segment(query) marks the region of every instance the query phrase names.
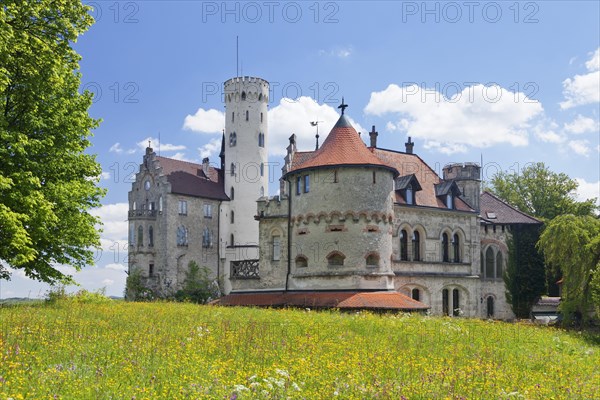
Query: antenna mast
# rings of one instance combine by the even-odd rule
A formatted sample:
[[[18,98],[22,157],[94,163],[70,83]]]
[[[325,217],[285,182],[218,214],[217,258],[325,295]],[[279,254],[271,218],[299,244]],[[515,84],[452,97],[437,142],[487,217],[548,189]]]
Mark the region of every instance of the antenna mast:
[[[239,77],[239,36],[236,36],[236,77]]]

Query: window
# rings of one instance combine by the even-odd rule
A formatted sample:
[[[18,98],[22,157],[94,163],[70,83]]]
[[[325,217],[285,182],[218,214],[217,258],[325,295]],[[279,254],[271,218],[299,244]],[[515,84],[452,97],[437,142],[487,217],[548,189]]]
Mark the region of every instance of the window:
[[[334,170],[334,183],[338,183],[338,170],[336,170],[338,169]]]
[[[278,236],[273,236],[272,241],[272,260],[275,261],[279,261],[280,259],[280,237]]]
[[[234,240],[234,234],[232,234],[234,233],[230,234],[230,245],[233,246],[234,246],[235,241]]]
[[[308,264],[307,263],[307,258],[304,256],[301,255],[297,256],[295,260],[295,264],[297,268],[306,268]]]
[[[376,171],[373,171],[372,174],[372,183],[375,184],[376,182]]]
[[[149,247],[153,247],[154,245],[154,239],[153,228],[151,225],[148,229],[148,242]]]
[[[264,139],[264,133],[260,132],[258,138],[258,143],[259,147],[263,147],[265,146]]]
[[[246,114],[246,121],[249,121],[249,112],[247,109]]]
[[[158,209],[159,213],[162,213],[163,209],[163,199],[162,194],[160,197],[159,195]]]
[[[485,277],[489,279],[493,279],[495,277],[495,273],[494,262],[495,260],[493,248],[491,246],[487,248],[485,259]]]
[[[235,191],[233,186],[232,188],[231,186],[230,193],[230,200],[234,200]]]
[[[417,288],[413,288],[411,292],[411,295],[412,299],[417,300],[415,301],[420,301],[420,290]]]
[[[442,302],[443,314],[446,315],[450,315],[449,312],[449,290],[447,289],[443,289],[442,294]]]
[[[414,204],[414,194],[413,190],[412,185],[409,184],[406,188],[405,191],[405,198],[406,204],[410,205]]]
[[[236,145],[237,141],[237,137],[236,132],[231,132],[229,138],[229,143],[230,147],[232,147]]]
[[[453,237],[453,260],[456,264],[460,262],[460,245],[459,238],[458,234],[454,234]]]
[[[153,276],[154,274],[154,265],[153,263],[149,263],[149,276]]]
[[[151,184],[150,180],[146,179],[144,183],[144,189],[147,191],[149,191],[151,186]]]
[[[231,117],[231,122],[234,122],[234,112],[232,112]]]
[[[457,288],[453,289],[452,298],[453,296],[453,316],[459,316],[460,314],[459,292],[459,290]]]
[[[203,231],[202,244],[202,245],[204,248],[208,248],[212,247],[212,236],[211,232],[208,227],[205,227]]]
[[[261,177],[264,176],[264,163],[261,162],[260,165],[260,175]]]
[[[448,193],[446,197],[446,205],[448,209],[452,209],[454,208],[453,205],[454,204],[453,197],[452,193]]]
[[[407,231],[403,229],[400,233],[400,258],[403,262],[408,260],[408,242]]]
[[[129,230],[129,244],[133,246],[134,244],[135,246],[135,228],[133,224],[131,224]]]
[[[178,207],[179,216],[180,215],[187,215],[187,201],[183,200],[179,200]]]
[[[443,233],[442,238],[442,261],[444,262],[448,262],[450,261],[449,256],[449,240],[448,235],[447,233]]]
[[[338,252],[333,252],[327,257],[329,266],[343,266],[345,256],[342,254]]]
[[[241,97],[242,101],[246,100],[246,95],[245,91],[243,91]]]
[[[139,246],[143,246],[143,227],[141,226],[138,227],[137,244]]]
[[[150,202],[149,205],[149,209],[150,211],[154,211],[155,209],[155,202]]]
[[[230,168],[230,174],[231,176],[235,176],[235,164],[233,163],[231,163]]]
[[[230,222],[231,224],[235,223],[235,214],[233,210],[232,209],[230,216]]]
[[[264,187],[261,186],[259,193],[259,197],[264,197],[265,193],[264,195]]]
[[[301,194],[301,178],[299,175],[296,179],[296,194],[299,195]]]
[[[413,261],[419,261],[421,260],[420,251],[420,234],[416,229],[413,233],[412,241],[413,249]]]
[[[261,111],[260,116],[260,121],[262,124],[263,120],[263,114]],[[262,98],[262,94],[260,94],[259,97],[259,102]]]
[[[203,206],[204,214],[204,218],[212,218],[212,204],[204,204]]]
[[[308,193],[310,189],[310,179],[309,175],[305,175],[304,178],[304,193]]]
[[[486,302],[486,314],[488,318],[490,318],[494,316],[494,299],[492,296],[488,296]]]
[[[366,263],[367,267],[378,267],[380,258],[377,254],[369,254],[366,259]]]
[[[501,251],[498,251],[496,255],[496,275],[495,275],[497,279],[501,279],[503,276],[503,259]]]
[[[187,246],[188,244],[188,232],[185,226],[182,225],[177,228],[177,245],[180,246]]]
[[[135,210],[137,209],[137,205],[135,200],[132,205],[132,210],[136,211]]]

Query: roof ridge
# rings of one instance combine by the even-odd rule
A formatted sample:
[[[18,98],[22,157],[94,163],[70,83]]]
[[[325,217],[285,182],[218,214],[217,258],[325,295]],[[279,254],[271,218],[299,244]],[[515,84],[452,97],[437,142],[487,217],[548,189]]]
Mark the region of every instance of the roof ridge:
[[[156,156],[156,158],[160,158],[178,162],[184,163],[200,167],[202,167],[202,164],[197,163],[189,161],[182,160],[168,157],[160,156]],[[209,166],[210,168],[210,163]]]

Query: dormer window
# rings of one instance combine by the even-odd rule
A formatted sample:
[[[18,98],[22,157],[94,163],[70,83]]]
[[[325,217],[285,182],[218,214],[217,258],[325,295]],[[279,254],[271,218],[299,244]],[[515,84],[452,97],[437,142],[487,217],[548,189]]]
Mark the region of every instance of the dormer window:
[[[447,181],[443,181],[435,185],[436,196],[442,203],[448,209],[455,209],[456,204],[455,201],[456,198],[461,195],[461,192],[457,185],[455,181],[451,180]]]
[[[406,204],[412,205],[413,203],[414,205],[414,194],[411,183],[409,184],[406,189],[405,192],[405,198]]]
[[[454,197],[452,193],[448,193],[446,196],[446,205],[448,209],[453,209],[454,207]]]
[[[416,205],[416,192],[422,189],[415,175],[411,173],[411,175],[404,176],[396,178],[394,183],[395,189],[404,199],[404,203],[408,205]]]

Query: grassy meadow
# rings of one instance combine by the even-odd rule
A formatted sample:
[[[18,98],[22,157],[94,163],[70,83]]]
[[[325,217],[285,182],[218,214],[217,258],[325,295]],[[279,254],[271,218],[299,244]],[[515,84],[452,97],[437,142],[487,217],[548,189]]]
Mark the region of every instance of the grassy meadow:
[[[597,338],[547,327],[463,319],[438,318],[415,315],[381,315],[371,314],[214,307],[172,303],[131,303],[109,301],[93,304],[66,301],[48,305],[24,305],[0,307],[0,399],[383,399],[519,399],[593,399],[600,394],[600,346]]]

